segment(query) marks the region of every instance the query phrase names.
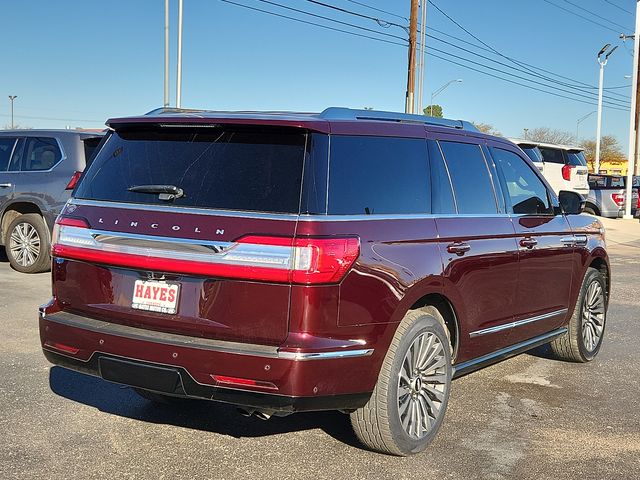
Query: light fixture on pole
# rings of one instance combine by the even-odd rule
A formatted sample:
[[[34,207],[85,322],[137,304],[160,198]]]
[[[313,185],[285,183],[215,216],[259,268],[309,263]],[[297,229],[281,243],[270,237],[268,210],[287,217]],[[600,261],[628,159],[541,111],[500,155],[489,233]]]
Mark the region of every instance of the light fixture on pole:
[[[599,173],[600,164],[601,142],[602,116],[603,100],[604,68],[607,64],[610,56],[618,47],[618,46],[611,48],[611,44],[607,44],[597,53],[597,60],[600,66],[599,90],[598,103],[598,116],[596,137],[596,152],[594,173]]]
[[[450,85],[454,83],[461,83],[464,81],[461,79],[456,79],[448,82],[438,89],[431,94],[431,99],[429,109],[430,107],[430,109],[429,113],[431,117],[433,114],[433,104],[435,97],[441,93]]]
[[[579,142],[579,130],[580,124],[592,115],[596,113],[596,111],[592,111],[577,120],[576,133],[576,142]]]
[[[14,129],[14,100],[18,97],[15,95],[9,95],[8,98],[10,99],[11,103],[11,129]]]

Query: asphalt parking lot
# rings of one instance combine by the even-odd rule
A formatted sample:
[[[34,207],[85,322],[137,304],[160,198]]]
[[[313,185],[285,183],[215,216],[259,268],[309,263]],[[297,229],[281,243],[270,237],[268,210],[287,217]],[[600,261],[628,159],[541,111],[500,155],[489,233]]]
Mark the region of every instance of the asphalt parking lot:
[[[183,408],[152,405],[129,389],[48,365],[40,350],[37,326],[37,306],[50,296],[49,274],[25,275],[13,272],[0,249],[0,324],[4,330],[0,342],[0,479],[101,478],[207,479],[266,478],[290,479],[429,478],[472,479],[615,478],[640,479],[640,381],[638,377],[640,333],[640,235],[629,234],[625,223],[612,223],[608,237],[613,273],[613,287],[605,343],[595,362],[585,365],[563,363],[550,359],[545,347],[455,381],[445,422],[435,442],[426,453],[410,458],[397,458],[370,453],[359,446],[345,416],[338,413],[301,414],[265,422],[239,416],[232,407],[204,402],[189,403]],[[631,227],[640,231],[636,221]]]

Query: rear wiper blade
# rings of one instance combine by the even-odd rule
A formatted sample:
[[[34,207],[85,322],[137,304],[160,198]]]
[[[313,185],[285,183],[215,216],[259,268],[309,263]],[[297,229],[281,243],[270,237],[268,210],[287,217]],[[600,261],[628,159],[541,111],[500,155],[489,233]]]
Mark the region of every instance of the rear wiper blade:
[[[180,188],[176,186],[172,185],[140,185],[128,188],[128,192],[129,191],[137,193],[158,194],[160,200],[170,201],[175,199],[180,198],[185,196],[184,191]]]

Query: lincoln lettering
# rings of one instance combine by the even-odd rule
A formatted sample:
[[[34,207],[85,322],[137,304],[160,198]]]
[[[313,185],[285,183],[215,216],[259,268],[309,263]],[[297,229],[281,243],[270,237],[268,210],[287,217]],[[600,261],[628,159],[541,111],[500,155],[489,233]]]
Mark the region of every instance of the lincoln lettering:
[[[114,225],[119,225],[121,220],[117,219],[107,222],[101,217],[97,220],[99,224],[111,223]],[[139,228],[139,221],[129,221],[129,227],[134,228]],[[171,225],[169,228],[174,231],[182,231],[183,227],[179,225]],[[161,225],[158,223],[151,223],[147,225],[152,229],[160,229]],[[215,228],[215,235],[224,235],[225,230]],[[193,233],[202,233],[202,231],[198,225],[192,229]]]

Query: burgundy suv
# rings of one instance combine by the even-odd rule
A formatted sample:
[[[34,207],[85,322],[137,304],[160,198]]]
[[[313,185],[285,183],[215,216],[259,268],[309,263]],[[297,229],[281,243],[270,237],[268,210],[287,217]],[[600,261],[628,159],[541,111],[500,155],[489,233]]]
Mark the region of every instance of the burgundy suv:
[[[558,198],[522,151],[511,142],[479,133],[469,123],[418,116],[331,108],[320,114],[232,113],[162,109],[143,116],[109,120],[110,132],[56,223],[53,244],[53,299],[39,310],[43,352],[52,363],[132,387],[145,398],[158,401],[186,397],[228,402],[262,418],[302,411],[338,410],[349,414],[357,436],[368,448],[400,456],[423,451],[442,424],[452,379],[545,343],[562,359],[586,363],[597,355],[602,343],[611,277],[602,225],[595,218],[581,215],[582,197],[563,191]]]

